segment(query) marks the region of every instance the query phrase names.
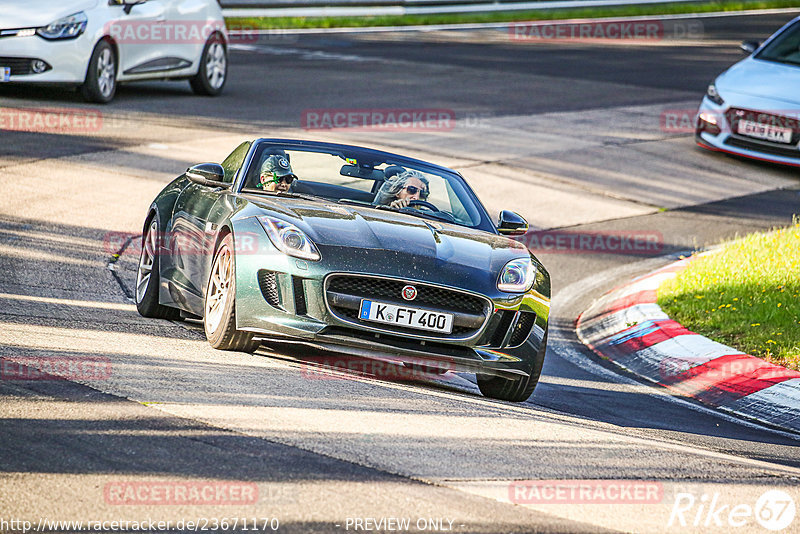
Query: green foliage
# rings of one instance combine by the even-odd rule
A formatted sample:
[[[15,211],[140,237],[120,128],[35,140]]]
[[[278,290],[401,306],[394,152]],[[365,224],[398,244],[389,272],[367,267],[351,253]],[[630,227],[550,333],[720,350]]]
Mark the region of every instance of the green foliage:
[[[659,290],[658,303],[669,316],[691,330],[744,352],[796,370],[800,370],[800,260],[800,223],[796,219],[793,226],[767,233],[752,234],[724,245],[720,251],[696,258],[674,279],[663,284]]]

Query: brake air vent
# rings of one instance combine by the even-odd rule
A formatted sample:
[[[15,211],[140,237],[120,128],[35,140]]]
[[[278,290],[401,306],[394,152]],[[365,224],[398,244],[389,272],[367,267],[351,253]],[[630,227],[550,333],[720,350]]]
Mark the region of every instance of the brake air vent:
[[[282,309],[279,290],[277,282],[277,273],[266,270],[258,270],[258,280],[260,289],[265,300],[273,307]]]
[[[307,315],[307,308],[305,292],[303,285],[303,279],[298,277],[293,276],[292,279],[295,307],[295,315]]]
[[[512,348],[523,344],[528,338],[536,318],[536,314],[532,312],[520,312],[520,316],[516,324],[514,325],[512,335],[508,344],[508,347]]]

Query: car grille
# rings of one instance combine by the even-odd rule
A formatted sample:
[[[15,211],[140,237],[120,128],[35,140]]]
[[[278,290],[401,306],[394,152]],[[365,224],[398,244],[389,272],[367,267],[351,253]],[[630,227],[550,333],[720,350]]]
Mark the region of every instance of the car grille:
[[[508,347],[515,347],[520,345],[526,341],[529,336],[536,319],[536,314],[531,312],[520,312],[520,316],[516,325],[514,325],[512,334],[509,343]]]
[[[514,348],[523,344],[528,338],[535,323],[536,318],[536,314],[532,312],[508,310],[500,310],[495,312],[490,320],[487,332],[480,341],[479,345],[484,347],[497,349],[502,348]]]
[[[276,308],[282,309],[277,280],[277,273],[273,271],[263,270],[258,270],[258,280],[261,292],[266,301],[272,306]]]
[[[727,113],[728,120],[731,125],[732,134],[725,143],[730,146],[782,156],[795,158],[800,157],[800,151],[797,146],[800,141],[800,119],[775,114],[737,108],[731,108]],[[738,128],[740,120],[748,120],[753,122],[792,129],[791,144],[768,141],[738,134]]]
[[[452,289],[415,282],[411,283],[417,290],[417,297],[411,302],[403,300],[401,296],[402,290],[409,282],[397,280],[358,275],[330,275],[326,281],[326,301],[330,311],[344,321],[372,329],[392,333],[412,335],[417,337],[463,339],[473,336],[482,328],[492,303],[488,299]],[[450,334],[432,332],[362,320],[358,318],[360,298],[376,299],[382,302],[428,309],[455,314],[453,330]]]
[[[795,146],[778,143],[774,143],[767,141],[760,141],[753,139],[731,135],[725,142],[726,145],[738,148],[755,151],[778,156],[793,158],[800,158],[800,150]]]
[[[0,67],[10,67],[11,71],[10,75],[26,75],[33,74],[32,65],[33,58],[5,57],[0,57]]]

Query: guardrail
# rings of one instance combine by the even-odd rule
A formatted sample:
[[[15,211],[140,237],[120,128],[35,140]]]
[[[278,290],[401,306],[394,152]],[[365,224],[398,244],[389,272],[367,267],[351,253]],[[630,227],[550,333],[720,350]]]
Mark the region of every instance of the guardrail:
[[[629,5],[638,5],[683,2],[697,2],[697,0],[567,0],[518,1],[500,0],[489,2],[485,0],[277,0],[273,3],[262,0],[221,0],[224,16],[229,17],[315,17],[405,15],[422,14],[536,10]]]

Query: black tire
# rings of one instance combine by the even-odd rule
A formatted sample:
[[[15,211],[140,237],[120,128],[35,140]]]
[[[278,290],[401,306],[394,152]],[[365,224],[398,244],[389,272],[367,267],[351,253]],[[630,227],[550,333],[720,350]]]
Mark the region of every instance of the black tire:
[[[203,323],[208,342],[216,349],[238,351],[253,353],[260,345],[260,341],[253,339],[254,333],[236,330],[235,304],[236,287],[235,282],[235,257],[232,236],[229,232],[220,242],[215,252],[205,297]],[[227,261],[227,266],[222,265]],[[221,276],[221,272],[227,273]]]
[[[221,93],[227,80],[227,67],[228,63],[227,54],[227,50],[223,38],[217,33],[211,35],[205,45],[200,59],[200,63],[197,74],[189,80],[192,89],[196,94],[206,96],[215,96]]]
[[[134,296],[138,312],[145,317],[167,319],[178,319],[180,310],[159,304],[159,288],[160,284],[158,247],[159,237],[157,220],[154,215],[146,224],[142,237],[142,244],[134,292]]]
[[[117,59],[114,47],[107,40],[102,40],[96,46],[90,59],[84,83],[80,86],[80,91],[85,100],[95,103],[109,103],[115,96],[117,84],[116,78],[117,74]]]
[[[497,376],[481,375],[476,376],[479,389],[484,396],[495,399],[513,402],[524,402],[531,396],[540,378],[546,351],[547,339],[547,330],[544,335],[532,369],[530,375],[526,377],[510,378],[506,378]]]

